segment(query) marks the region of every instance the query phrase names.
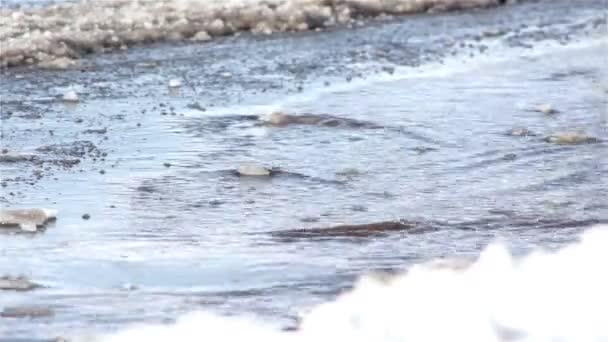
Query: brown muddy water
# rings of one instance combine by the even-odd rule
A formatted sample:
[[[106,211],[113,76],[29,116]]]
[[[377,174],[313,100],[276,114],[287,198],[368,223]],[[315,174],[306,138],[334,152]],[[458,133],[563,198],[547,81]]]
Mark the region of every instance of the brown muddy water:
[[[276,35],[262,38],[246,35],[218,39],[204,44],[184,43],[161,44],[83,58],[78,68],[59,72],[15,67],[2,70],[1,103],[1,175],[0,202],[3,208],[44,207],[58,210],[57,220],[37,234],[0,233],[0,275],[26,276],[38,286],[28,291],[0,291],[0,309],[36,308],[45,315],[0,317],[0,340],[37,339],[113,330],[134,322],[168,322],[180,314],[199,309],[226,314],[248,314],[287,328],[298,313],[350,287],[357,276],[370,271],[407,269],[412,264],[446,256],[475,257],[488,242],[503,238],[518,255],[538,246],[555,248],[572,241],[589,225],[608,220],[607,114],[608,70],[605,10],[602,1],[530,1],[477,11],[409,16],[350,29]],[[246,177],[235,172],[243,164],[261,165],[272,171],[270,176]],[[280,125],[268,124],[268,113],[281,112],[299,118]],[[60,99],[68,90],[78,92],[79,102],[67,103]],[[170,80],[181,80],[181,87],[168,88]],[[593,139],[571,139],[572,133]]]

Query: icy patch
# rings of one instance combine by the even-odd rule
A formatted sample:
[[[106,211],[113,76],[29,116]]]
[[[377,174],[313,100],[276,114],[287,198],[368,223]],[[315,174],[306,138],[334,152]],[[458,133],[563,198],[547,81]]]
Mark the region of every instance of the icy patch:
[[[487,247],[476,262],[459,263],[453,267],[445,263],[440,267],[433,263],[414,266],[407,274],[391,277],[364,277],[359,281],[354,290],[314,309],[302,319],[296,332],[282,332],[276,327],[243,318],[223,317],[205,313],[195,313],[182,317],[173,325],[138,326],[94,340],[106,342],[155,341],[328,341],[468,341],[472,342],[513,341],[604,341],[608,340],[608,235],[608,225],[595,227],[584,234],[580,242],[566,247],[556,252],[538,251],[521,258],[514,258],[503,245],[497,244]]]
[[[339,25],[351,25],[365,18],[392,15],[402,15],[416,12],[461,9],[499,5],[501,0],[271,0],[160,0],[156,1],[134,0],[106,0],[102,1],[87,0],[80,2],[21,9],[0,8],[2,23],[0,27],[0,66],[39,64],[47,68],[64,69],[74,64],[69,61],[76,59],[84,53],[99,52],[116,49],[126,49],[133,44],[161,41],[178,41],[182,40],[205,41],[214,37],[233,34],[242,31],[248,31],[257,34],[270,34],[277,32],[310,30]]]

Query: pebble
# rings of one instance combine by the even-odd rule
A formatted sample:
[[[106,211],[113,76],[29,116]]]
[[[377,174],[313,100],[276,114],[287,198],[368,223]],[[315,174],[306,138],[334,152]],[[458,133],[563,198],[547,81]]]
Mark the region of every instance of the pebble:
[[[179,79],[171,79],[168,83],[169,88],[178,88],[182,86],[182,81]]]
[[[54,312],[50,308],[42,306],[17,306],[15,307],[5,307],[1,313],[0,311],[0,317],[15,318],[36,318],[53,316]]]
[[[245,164],[238,167],[237,173],[241,176],[270,176],[271,174],[271,170],[262,166],[261,166],[250,164]]]
[[[65,102],[71,102],[76,103],[74,102],[79,102],[79,97],[77,93],[73,90],[69,90],[63,94],[62,99]]]
[[[135,284],[129,283],[125,283],[121,285],[121,289],[124,291],[130,291],[137,290],[138,288]]]
[[[43,61],[38,64],[41,68],[45,69],[54,70],[63,70],[68,69],[68,68],[77,64],[76,61],[66,57],[61,57],[57,58]]]
[[[211,39],[211,36],[205,31],[198,31],[191,39],[191,40],[196,41],[207,41]]]
[[[361,171],[355,168],[346,168],[338,172],[336,172],[336,175],[339,176],[350,177],[359,176],[363,173]]]
[[[351,208],[352,211],[361,212],[367,212],[368,210],[368,208],[366,206],[362,205],[352,205]]]
[[[304,218],[300,218],[300,221],[304,223],[315,223],[320,221],[320,218],[318,217],[302,217]]]
[[[38,226],[43,226],[48,222],[56,219],[57,212],[56,210],[40,208],[35,208],[33,209],[0,209],[0,227],[5,227],[18,226],[22,231],[31,232],[36,232]]]
[[[24,276],[13,277],[9,276],[0,277],[0,290],[26,291],[29,291],[38,288],[43,287],[40,285],[32,282]]]
[[[8,155],[8,150],[7,153],[3,153],[0,157],[0,163],[14,163],[32,161],[36,159],[35,157],[31,155],[9,154]]]
[[[436,151],[438,149],[431,147],[422,146],[418,146],[411,149],[418,154],[424,154],[430,152]]]
[[[83,131],[83,133],[88,134],[106,134],[107,132],[107,128],[103,128],[99,129],[88,129]]]
[[[576,131],[572,132],[561,132],[555,133],[543,139],[547,142],[556,144],[567,145],[581,144],[598,142],[599,139],[592,137],[581,131]]]
[[[213,207],[217,207],[225,203],[224,202],[224,201],[216,199],[209,201],[209,205]]]
[[[542,113],[546,115],[549,115],[558,113],[559,112],[555,109],[549,104],[541,104],[534,108],[534,111]]]
[[[534,136],[535,134],[529,130],[525,128],[513,128],[507,132],[507,135],[512,136],[516,136],[520,137],[525,136]]]
[[[141,63],[137,63],[136,66],[142,68],[154,68],[158,66],[158,64],[154,62],[139,62]]]
[[[382,67],[382,71],[383,71],[391,75],[394,74],[395,70],[395,67],[391,66],[384,66]]]
[[[197,110],[202,111],[206,111],[206,108],[201,105],[201,104],[197,102],[194,102],[187,105],[188,108]]]
[[[517,159],[517,155],[513,153],[508,153],[503,156],[503,159],[509,161],[515,160]]]

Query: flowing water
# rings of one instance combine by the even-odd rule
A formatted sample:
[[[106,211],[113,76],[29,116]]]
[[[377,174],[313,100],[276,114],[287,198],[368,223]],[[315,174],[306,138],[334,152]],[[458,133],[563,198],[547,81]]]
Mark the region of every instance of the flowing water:
[[[214,315],[190,318],[190,322],[166,336],[223,340],[216,332],[242,329],[248,334],[223,339],[287,339],[274,330],[294,326],[295,317],[351,288],[359,276],[374,271],[402,271],[435,258],[475,258],[486,245],[499,239],[518,256],[537,248],[558,249],[574,242],[590,225],[608,221],[607,142],[608,43],[603,1],[559,1],[528,1],[490,9],[399,17],[351,29],[337,27],[323,32],[282,33],[266,37],[245,34],[219,38],[203,44],[187,42],[159,43],[106,54],[85,55],[73,69],[53,71],[16,67],[3,70],[1,87],[2,147],[12,153],[33,154],[39,162],[0,163],[3,186],[0,191],[1,207],[47,207],[59,210],[58,220],[40,234],[0,234],[0,274],[23,274],[46,287],[32,292],[1,292],[0,307],[39,305],[53,309],[52,317],[30,318],[0,318],[0,339],[39,339],[114,331],[135,322],[167,323],[190,311],[204,310]],[[281,238],[278,232],[380,222],[400,219],[418,229],[378,234]],[[379,296],[378,311],[401,291],[417,290],[424,299],[444,291],[431,285],[411,288],[407,286],[354,291],[367,306]],[[267,125],[265,115],[274,112],[328,118],[335,124]],[[362,335],[373,341],[441,340],[441,336],[417,334],[389,335],[397,317],[412,315],[412,311],[389,314],[386,335]],[[272,177],[239,177],[234,170],[246,162],[282,170]],[[591,138],[580,144],[557,144],[544,139],[560,132],[583,132]],[[247,316],[271,328],[227,322],[215,315]],[[580,260],[599,270],[606,268],[600,254],[580,252]],[[64,103],[58,99],[70,88],[80,94],[79,104]],[[548,103],[558,112],[547,115],[535,109]],[[487,342],[487,335],[472,333],[460,337]],[[518,287],[535,283],[523,270]],[[464,301],[444,302],[446,308],[467,306]],[[167,88],[169,80],[181,79],[181,88]],[[500,267],[502,259],[486,258],[488,264]],[[568,340],[582,340],[567,331],[560,336]],[[595,282],[605,272],[580,278]],[[549,340],[543,334],[526,336],[532,340]],[[149,339],[157,330],[148,334],[123,341]],[[374,316],[356,316],[374,326]],[[290,337],[320,341],[314,335]],[[607,335],[589,335],[587,340],[596,341]],[[463,297],[475,302],[481,299],[471,294]],[[513,291],[515,299],[526,291]]]

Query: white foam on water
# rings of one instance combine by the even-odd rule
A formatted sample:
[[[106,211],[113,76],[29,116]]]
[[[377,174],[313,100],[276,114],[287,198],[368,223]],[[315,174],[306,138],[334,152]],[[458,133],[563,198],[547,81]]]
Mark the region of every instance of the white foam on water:
[[[539,250],[520,258],[513,257],[505,246],[498,244],[488,246],[480,255],[477,261],[458,267],[425,264],[414,266],[405,274],[387,278],[363,277],[350,292],[343,294],[335,300],[314,308],[304,316],[297,332],[285,332],[273,325],[242,317],[225,317],[202,312],[187,314],[172,325],[138,325],[114,334],[99,336],[92,340],[104,342],[159,341],[328,341],[466,341],[470,342],[515,341],[574,341],[608,341],[608,225],[594,227],[583,234],[581,241],[552,252]]]
[[[405,79],[417,79],[450,77],[454,75],[494,68],[502,63],[513,61],[519,58],[541,58],[545,56],[557,56],[566,54],[573,51],[589,49],[606,50],[608,46],[608,38],[602,35],[589,37],[581,41],[563,45],[553,41],[539,42],[532,49],[503,46],[498,40],[489,52],[472,58],[466,53],[448,57],[439,62],[431,62],[418,66],[396,66],[393,74],[383,73],[371,75],[364,78],[357,78],[350,81],[333,81],[330,86],[325,86],[323,80],[308,82],[306,88],[303,92],[281,97],[280,100],[263,104],[245,104],[221,107],[210,107],[204,112],[197,110],[186,110],[182,114],[193,117],[207,116],[246,115],[258,115],[263,120],[269,115],[275,112],[281,112],[292,113],[302,106],[307,107],[307,105],[323,99],[323,97],[342,92],[351,92],[374,84],[399,81]],[[362,69],[372,69],[381,65],[371,64],[362,67]],[[527,104],[519,104],[524,109],[531,105]]]
[[[362,18],[405,14],[435,10],[448,10],[499,5],[500,0],[276,0],[160,0],[156,1],[140,0],[85,0],[79,2],[18,9],[0,8],[0,17],[3,23],[0,27],[0,66],[11,66],[29,64],[38,64],[45,68],[60,69],[69,68],[74,60],[84,53],[127,48],[132,45],[146,42],[190,40],[195,41],[205,41],[215,37],[246,31],[256,34],[270,34],[276,32],[311,30],[340,25],[352,25]]]

